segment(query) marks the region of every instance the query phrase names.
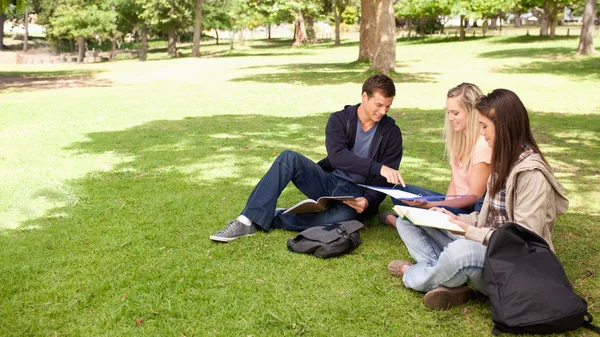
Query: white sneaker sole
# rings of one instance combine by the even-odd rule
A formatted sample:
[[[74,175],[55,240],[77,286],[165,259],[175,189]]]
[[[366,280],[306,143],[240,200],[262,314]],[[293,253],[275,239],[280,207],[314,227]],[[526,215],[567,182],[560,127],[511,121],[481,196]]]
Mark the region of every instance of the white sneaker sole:
[[[220,242],[229,242],[243,237],[256,235],[253,233],[251,234],[247,234],[245,235],[232,238],[228,238],[216,236],[212,236],[212,234],[209,238],[210,240]]]

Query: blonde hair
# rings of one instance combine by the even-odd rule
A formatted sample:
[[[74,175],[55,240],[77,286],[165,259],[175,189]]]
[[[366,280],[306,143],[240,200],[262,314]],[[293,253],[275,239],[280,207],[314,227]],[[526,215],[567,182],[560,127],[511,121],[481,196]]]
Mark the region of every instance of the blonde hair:
[[[447,98],[459,98],[459,105],[467,111],[467,126],[465,131],[455,131],[448,117],[448,113],[446,113],[445,120],[444,138],[446,147],[446,154],[449,158],[449,162],[459,166],[460,158],[464,156],[464,164],[462,172],[464,174],[471,159],[471,154],[480,136],[478,121],[478,113],[476,106],[481,98],[483,97],[483,93],[478,86],[470,83],[462,83],[457,86],[449,90],[447,94]]]

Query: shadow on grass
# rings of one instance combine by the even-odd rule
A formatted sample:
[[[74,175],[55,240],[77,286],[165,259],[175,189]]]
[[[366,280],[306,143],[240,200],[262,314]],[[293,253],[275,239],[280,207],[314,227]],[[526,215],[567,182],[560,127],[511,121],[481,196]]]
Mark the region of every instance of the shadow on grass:
[[[237,46],[237,49],[231,50],[228,44],[212,45],[211,44],[210,49],[217,48],[221,48],[221,50],[205,50],[209,48],[201,46],[200,51],[200,57],[246,57],[277,56],[285,56],[310,55],[309,48],[292,48],[290,43],[286,48],[281,42],[268,43],[262,42],[254,46],[253,43],[248,43],[244,46]],[[174,58],[167,55],[167,47],[159,47],[147,52],[151,54],[157,55],[152,60],[162,60]],[[182,46],[177,49],[178,53],[178,57],[191,57],[191,46]],[[273,50],[273,52],[259,52],[263,50]]]
[[[292,330],[290,322],[316,320],[308,326],[316,331],[321,326],[347,331],[347,315],[359,311],[366,317],[386,309],[383,317],[393,330],[415,322],[410,313],[417,311],[437,326],[444,325],[460,336],[462,327],[454,328],[457,315],[465,315],[480,330],[475,335],[490,331],[488,307],[477,301],[444,315],[423,310],[422,295],[409,290],[388,275],[384,267],[393,256],[409,257],[393,229],[376,225],[365,230],[361,247],[351,254],[339,259],[321,260],[288,252],[284,241],[296,234],[284,231],[262,233],[224,245],[211,242],[207,237],[223,227],[224,223],[239,214],[251,190],[277,155],[285,149],[296,150],[317,161],[324,155],[324,130],[329,112],[310,116],[285,118],[261,115],[229,115],[153,121],[123,130],[88,133],[86,141],[71,144],[67,149],[81,156],[114,156],[124,160],[104,171],[95,171],[69,182],[71,203],[23,224],[38,230],[14,230],[0,236],[1,299],[6,299],[0,324],[4,331],[27,331],[31,334],[43,334],[50,323],[60,327],[62,334],[83,335],[108,329],[127,336],[145,320],[144,328],[151,328],[159,335],[219,330],[225,325],[232,331],[257,334],[281,335]],[[537,113],[531,115],[536,137],[564,183],[574,187],[569,193],[583,196],[595,189],[600,165],[600,116],[565,115]],[[438,110],[409,110],[395,108],[389,112],[403,130],[405,152],[402,170],[406,181],[442,190],[449,182],[448,164],[443,157],[442,129],[444,113]],[[588,275],[599,268],[598,224],[600,215],[586,215],[587,209],[572,209],[558,222],[555,233],[555,247],[577,289],[582,289],[592,308],[600,295],[597,282]],[[351,329],[362,334],[385,334],[377,320],[365,319]],[[290,315],[298,315],[283,327],[270,325],[264,307],[286,319]],[[280,197],[281,206],[293,205],[303,198],[297,190],[289,188]],[[231,313],[245,311],[258,326],[239,325],[239,317]],[[340,296],[352,295],[351,305],[340,306]],[[409,326],[412,331],[424,328],[421,323]],[[390,298],[402,302],[402,306],[389,304]],[[369,323],[365,331],[356,330]]]
[[[571,40],[576,41],[580,38],[577,36],[557,36],[554,38],[550,38],[549,36],[529,35],[529,36],[526,35],[522,36],[513,36],[494,40],[490,43],[502,44],[517,43],[532,43],[554,41],[562,41]],[[539,33],[539,30],[530,30],[534,33]]]
[[[500,69],[500,72],[522,74],[522,73],[543,74],[547,74],[565,76],[569,76],[578,78],[595,80],[600,79],[600,72],[597,70],[600,69],[600,57],[597,56],[593,57],[577,57],[565,60],[538,61],[518,66],[507,66]]]
[[[508,49],[481,53],[477,56],[484,58],[497,58],[495,59],[504,58],[553,58],[557,57],[574,55],[576,51],[572,48],[562,47],[549,47],[547,48],[530,48]]]
[[[492,36],[481,37],[483,36],[465,36],[464,40],[460,41],[459,37],[452,36],[442,37],[428,37],[414,36],[409,39],[406,37],[398,38],[397,42],[405,44],[412,44],[416,45],[423,44],[436,44],[458,42],[463,42],[476,41],[488,39]]]
[[[32,91],[46,89],[56,89],[80,87],[104,87],[111,86],[112,82],[105,79],[100,80],[95,78],[96,75],[102,72],[102,70],[64,70],[60,71],[0,71],[0,92]]]
[[[270,39],[260,39],[254,40],[254,44],[249,47],[255,49],[288,49],[292,48],[292,45],[295,41],[291,39],[285,39],[274,38]]]
[[[236,82],[288,83],[292,83],[306,85],[332,85],[346,83],[353,83],[362,84],[364,80],[374,73],[368,70],[369,65],[361,62],[354,62],[350,63],[305,63],[289,64],[277,66],[254,66],[250,68],[259,68],[278,69],[284,71],[275,73],[248,75],[230,80]],[[388,74],[396,83],[435,83],[438,73],[433,72],[406,73],[397,72]]]

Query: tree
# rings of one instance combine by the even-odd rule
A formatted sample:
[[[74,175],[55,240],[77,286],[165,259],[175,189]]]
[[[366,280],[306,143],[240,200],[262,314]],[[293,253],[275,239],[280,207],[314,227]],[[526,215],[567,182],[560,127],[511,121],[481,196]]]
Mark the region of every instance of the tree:
[[[295,34],[294,32],[295,40],[292,46],[297,46],[302,45],[307,43],[307,37],[304,18],[302,11],[300,9],[296,9],[295,12],[296,18],[294,23],[295,29]]]
[[[6,17],[6,12],[11,1],[7,0],[0,0],[0,50],[3,50],[5,47],[3,41],[4,43],[4,25]]]
[[[586,0],[583,20],[583,24],[581,32],[580,37],[578,48],[578,55],[592,54],[595,52],[594,43],[593,44],[595,26],[596,10],[597,5],[596,0]]]
[[[377,11],[378,15],[377,20],[377,28],[375,41],[377,45],[373,58],[372,64],[370,69],[378,71],[385,74],[388,74],[395,71],[396,57],[395,48],[396,50],[395,19],[394,13],[393,0],[377,0]]]
[[[25,0],[0,0],[0,50],[7,48],[4,44],[4,25],[9,9],[17,7],[17,9],[23,9],[26,4]]]
[[[419,32],[423,37],[427,33],[431,33],[439,29],[443,29],[443,26],[439,19],[452,13],[450,3],[446,0],[441,1],[431,0],[407,0],[399,3],[395,9],[397,16],[406,18],[412,28],[413,19],[417,21]],[[409,36],[410,34],[410,27],[409,29]]]
[[[64,2],[55,8],[53,15],[50,19],[50,26],[47,30],[47,34],[59,38],[68,38],[72,39],[76,38],[79,50],[78,55],[78,62],[82,62],[85,55],[85,39],[93,37],[108,36],[116,27],[116,13],[110,9],[100,7],[95,4],[90,5],[83,1],[72,0]]]
[[[153,31],[167,35],[167,54],[171,57],[177,57],[177,36],[180,31],[189,27],[192,23],[191,14],[193,10],[192,3],[188,0],[135,0],[141,4],[142,9],[140,16],[144,23],[153,29]]]
[[[23,47],[23,51],[26,52],[28,51],[28,47],[29,21],[29,6],[30,5],[26,4],[25,5],[24,11],[25,9],[24,18],[24,28]]]
[[[286,0],[255,0],[251,3],[255,6],[256,11],[260,14],[262,24],[267,27],[267,39],[271,39],[271,26],[280,24],[284,22],[288,22],[289,23],[294,22],[295,18],[290,10]]]
[[[376,43],[377,17],[377,6],[374,0],[361,0],[360,36],[358,61],[366,61],[371,62],[375,53]]]
[[[195,12],[194,19],[194,31],[193,38],[192,57],[200,57],[200,49],[199,51],[201,34],[202,8],[203,0],[196,0]]]
[[[531,13],[537,18],[540,23],[540,36],[546,36],[555,37],[555,29],[557,24],[559,11],[570,2],[567,0],[521,0],[523,7],[531,9]]]
[[[331,1],[325,1],[325,12],[333,12],[335,31],[335,39],[334,46],[341,46],[340,31],[340,25],[342,21],[342,17],[345,12],[347,7],[352,3],[352,0],[333,0]]]
[[[474,11],[474,6],[473,2],[465,0],[458,0],[451,4],[451,13],[460,16],[459,36],[459,40],[462,41],[465,39],[465,30],[464,32],[465,24],[465,20],[469,17],[467,16],[473,15]]]
[[[232,30],[232,20],[229,14],[228,2],[225,0],[205,0],[203,6],[202,26],[206,29],[214,29],[216,36],[216,44],[219,45],[219,37],[218,30]]]

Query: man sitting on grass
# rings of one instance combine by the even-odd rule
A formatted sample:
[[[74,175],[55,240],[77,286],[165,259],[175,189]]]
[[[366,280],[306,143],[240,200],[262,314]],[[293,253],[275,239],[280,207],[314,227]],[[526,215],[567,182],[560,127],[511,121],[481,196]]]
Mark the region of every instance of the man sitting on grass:
[[[273,228],[281,228],[295,231],[300,231],[310,227],[356,219],[363,219],[378,213],[378,205],[386,198],[384,194],[358,186],[360,184],[387,186],[404,182],[398,170],[402,155],[402,138],[400,129],[392,118],[385,115],[389,110],[395,95],[395,85],[388,76],[377,74],[367,78],[362,87],[361,103],[353,106],[345,106],[343,110],[331,114],[326,127],[326,144],[327,157],[316,163],[299,153],[287,150],[282,152],[253,190],[244,209],[239,217],[229,222],[224,230],[210,236],[211,241],[228,242],[241,237],[253,235],[257,228],[267,231]],[[326,211],[300,214],[283,214],[284,210],[276,209],[277,199],[290,181],[303,193],[308,197],[315,200],[324,196],[353,196],[357,198],[340,202],[332,202]]]

